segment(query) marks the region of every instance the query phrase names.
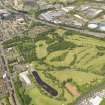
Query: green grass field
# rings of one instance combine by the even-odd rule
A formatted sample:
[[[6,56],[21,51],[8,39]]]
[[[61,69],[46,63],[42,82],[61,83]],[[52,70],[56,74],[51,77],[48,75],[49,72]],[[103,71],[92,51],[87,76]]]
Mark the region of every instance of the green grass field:
[[[79,85],[83,85],[87,83],[89,83],[89,84],[97,80],[98,81],[100,82],[104,77],[102,76],[96,75],[92,73],[88,73],[80,71],[66,70],[68,71],[63,72],[65,71],[57,71],[59,72],[55,71],[51,71],[50,73],[55,77],[62,82],[67,80],[68,79],[73,79],[74,81],[75,82]]]
[[[30,105],[48,105],[46,104],[50,105],[54,105],[52,104],[56,105],[60,105],[64,102],[62,101],[58,101],[53,99],[41,94],[39,90],[36,88],[28,88],[27,90],[26,88],[26,93],[30,96],[32,97],[32,101],[31,101]]]
[[[46,96],[41,94],[39,90],[37,90],[39,89],[35,87],[33,88],[27,88],[26,91],[27,94],[32,97],[32,101],[31,101],[30,105],[48,105],[46,104],[51,105],[63,105],[61,104],[67,105],[67,103],[69,103],[76,99],[76,97],[74,97],[70,94],[68,92],[65,88],[64,91],[64,96],[66,99],[66,101],[62,100],[57,100]]]

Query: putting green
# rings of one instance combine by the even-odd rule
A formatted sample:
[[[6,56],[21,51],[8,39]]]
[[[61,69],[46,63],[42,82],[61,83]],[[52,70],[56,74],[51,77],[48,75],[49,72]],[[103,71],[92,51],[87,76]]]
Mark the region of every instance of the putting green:
[[[38,41],[35,45],[36,45],[36,54],[38,59],[41,59],[47,56],[48,53],[47,50],[48,45],[46,44],[45,40],[40,40],[42,41]]]

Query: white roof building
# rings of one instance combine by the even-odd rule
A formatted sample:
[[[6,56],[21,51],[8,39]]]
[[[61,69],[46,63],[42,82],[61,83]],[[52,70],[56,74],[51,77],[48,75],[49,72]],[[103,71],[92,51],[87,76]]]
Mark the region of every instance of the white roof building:
[[[103,99],[101,97],[97,96],[95,98],[91,98],[90,101],[91,104],[92,102],[92,105],[100,105],[100,104]]]
[[[105,31],[105,25],[101,26],[99,28],[100,31]]]
[[[68,12],[74,9],[76,7],[74,6],[69,6],[67,7],[62,7],[61,9],[65,11],[66,12]]]
[[[31,85],[31,81],[28,77],[28,71],[24,71],[26,72],[23,72],[19,74],[20,80],[25,82],[27,85]]]
[[[94,23],[90,23],[89,25],[88,23],[88,28],[92,29],[96,29],[98,26],[98,25]]]
[[[48,11],[44,13],[43,12],[40,16],[40,19],[44,19],[48,21],[53,21],[53,19],[54,19],[61,16],[65,15],[64,11]]]
[[[5,72],[3,75],[3,79],[7,78],[7,74]]]

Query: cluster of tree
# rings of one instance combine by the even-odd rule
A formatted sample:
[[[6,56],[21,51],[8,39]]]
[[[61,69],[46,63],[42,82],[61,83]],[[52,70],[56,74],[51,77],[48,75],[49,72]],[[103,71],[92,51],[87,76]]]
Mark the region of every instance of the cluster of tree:
[[[22,105],[29,105],[32,99],[27,93],[26,95],[25,89],[22,84],[20,80],[18,78],[16,82],[15,80],[15,88],[17,96],[19,100]]]

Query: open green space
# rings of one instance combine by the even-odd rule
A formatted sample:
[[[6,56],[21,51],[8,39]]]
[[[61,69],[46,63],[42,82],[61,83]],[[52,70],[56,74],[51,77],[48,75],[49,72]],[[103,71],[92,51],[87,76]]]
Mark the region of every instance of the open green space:
[[[46,32],[39,35],[38,34],[36,38],[25,37],[21,38],[14,38],[14,39],[4,43],[4,48],[9,48],[15,46],[21,56],[23,56],[25,60],[25,63],[32,64],[32,65],[38,72],[41,78],[47,83],[57,90],[59,94],[57,97],[53,97],[49,95],[49,94],[39,87],[37,83],[35,83],[35,80],[32,80],[32,87],[26,87],[25,90],[24,96],[20,99],[24,102],[25,102],[24,97],[29,99],[30,103],[26,105],[47,105],[45,104],[51,105],[62,105],[63,102],[65,104],[63,105],[67,105],[74,102],[78,97],[73,96],[70,92],[69,93],[65,87],[66,82],[72,82],[78,89],[80,91],[81,95],[89,91],[94,87],[98,85],[99,85],[105,81],[105,40],[103,39],[99,39],[94,37],[90,37],[86,35],[81,35],[78,33],[68,31],[64,30],[55,29],[55,30]],[[18,94],[22,93],[21,90]],[[60,31],[64,32],[62,33],[58,32]],[[31,74],[31,79],[33,78]],[[19,88],[18,86],[17,89]]]
[[[42,59],[42,58],[46,57],[48,52],[47,53],[47,48],[48,46],[45,41],[41,40],[43,41],[38,41],[40,42],[36,43],[36,54],[38,58],[38,59]]]
[[[66,72],[62,71],[50,71],[51,74],[59,80],[63,82],[64,81],[69,80],[67,79],[71,79],[79,85],[83,85],[87,83],[89,83],[89,84],[96,81],[98,82],[99,80],[99,82],[105,77],[97,75],[92,73],[88,73],[80,71],[68,70],[64,71]]]

